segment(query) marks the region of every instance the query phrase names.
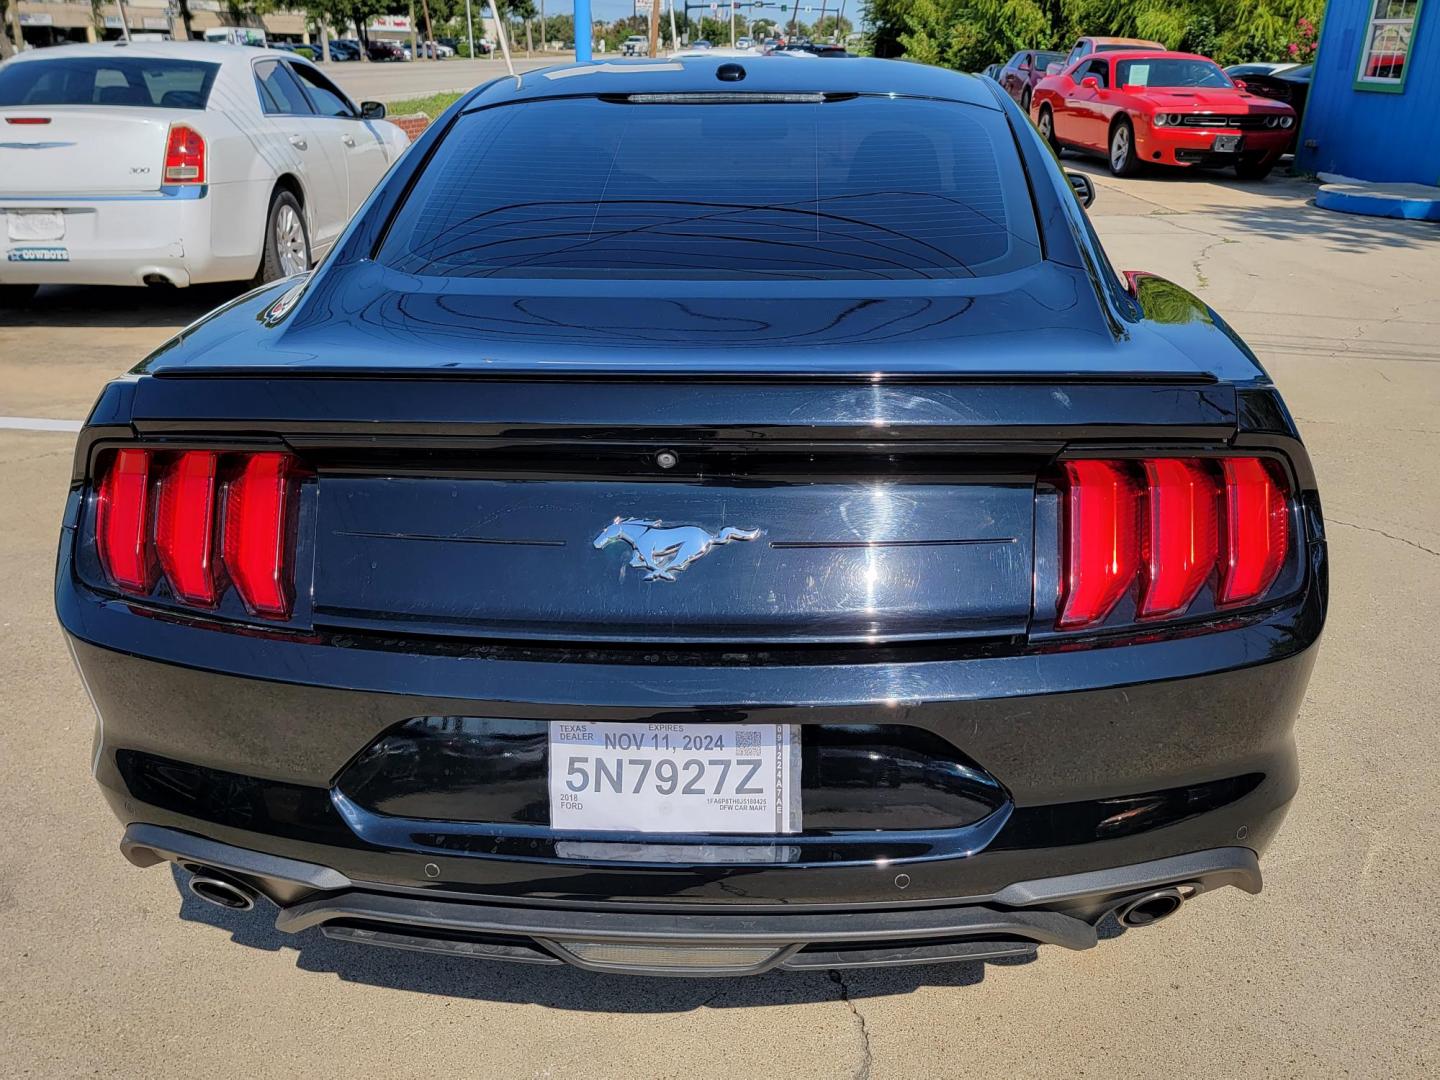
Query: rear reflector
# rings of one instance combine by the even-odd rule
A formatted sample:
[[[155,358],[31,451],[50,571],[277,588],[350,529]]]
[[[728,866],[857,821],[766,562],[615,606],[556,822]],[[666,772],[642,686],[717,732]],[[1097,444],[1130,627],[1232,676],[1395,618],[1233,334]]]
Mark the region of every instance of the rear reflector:
[[[124,449],[115,454],[101,481],[97,503],[96,531],[99,558],[106,573],[117,586],[129,592],[148,593],[155,582],[155,566],[149,539],[150,474],[151,454],[145,449]]]
[[[1200,461],[1177,459],[1158,459],[1142,462],[1147,481],[1143,563],[1144,579],[1139,608],[1140,617],[1161,617],[1184,612],[1214,569],[1218,553],[1216,504],[1218,496],[1216,481]]]
[[[162,571],[176,600],[192,607],[216,608],[231,583],[250,614],[287,619],[291,611],[295,505],[299,479],[294,458],[281,452],[223,453],[205,450],[165,451],[123,448],[102,461],[96,503],[96,532],[99,557],[106,576],[120,591],[143,596],[151,594]]]
[[[160,481],[156,532],[156,545],[161,566],[177,597],[188,603],[212,608],[217,599],[213,559],[213,540],[215,516],[217,453],[209,451],[184,451],[175,458]]]
[[[1214,608],[1238,606],[1262,599],[1281,573],[1289,548],[1289,493],[1281,470],[1274,462],[1249,456],[1216,459],[1154,458],[1139,460],[1077,460],[1064,463],[1064,493],[1060,630],[1103,625],[1125,595],[1133,595],[1136,619],[1182,617],[1209,583]]]
[[[1139,558],[1137,486],[1122,463],[1094,460],[1079,460],[1065,463],[1068,486],[1065,528],[1067,555],[1060,626],[1067,628],[1102,622],[1134,581]]]
[[[163,172],[164,182],[168,184],[202,184],[206,182],[205,152],[206,146],[203,137],[191,127],[181,124],[173,124],[169,130]]]
[[[227,495],[223,547],[225,565],[240,595],[250,613],[273,617],[287,617],[290,607],[286,576],[288,547],[287,525],[290,481],[290,456],[280,453],[261,453],[249,456],[237,477],[230,482]]]
[[[1274,581],[1284,561],[1288,544],[1289,520],[1286,492],[1268,463],[1255,458],[1227,458],[1222,461],[1225,483],[1226,512],[1225,516],[1226,556],[1222,569],[1218,600],[1223,605],[1246,603],[1263,595]]]

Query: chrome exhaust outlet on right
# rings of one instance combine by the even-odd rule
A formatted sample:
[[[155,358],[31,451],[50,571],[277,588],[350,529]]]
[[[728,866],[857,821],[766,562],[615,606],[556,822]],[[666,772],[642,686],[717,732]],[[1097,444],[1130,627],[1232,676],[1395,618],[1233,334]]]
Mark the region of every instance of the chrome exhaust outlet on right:
[[[191,893],[205,902],[234,911],[248,911],[253,909],[257,894],[253,889],[221,872],[197,866],[187,884]]]
[[[1115,911],[1116,918],[1123,927],[1138,928],[1153,925],[1178,912],[1187,897],[1179,888],[1172,887],[1153,891],[1129,900]]]

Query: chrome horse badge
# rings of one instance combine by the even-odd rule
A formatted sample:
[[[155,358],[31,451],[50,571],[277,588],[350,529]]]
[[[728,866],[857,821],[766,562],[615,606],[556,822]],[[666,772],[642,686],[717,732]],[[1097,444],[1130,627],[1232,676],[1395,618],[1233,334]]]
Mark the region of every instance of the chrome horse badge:
[[[593,543],[597,550],[616,542],[624,542],[634,550],[629,566],[650,571],[644,576],[645,581],[676,581],[676,574],[707,554],[714,546],[757,539],[761,534],[761,529],[743,530],[725,526],[715,535],[695,526],[663,528],[661,521],[633,518],[618,519],[601,531]]]

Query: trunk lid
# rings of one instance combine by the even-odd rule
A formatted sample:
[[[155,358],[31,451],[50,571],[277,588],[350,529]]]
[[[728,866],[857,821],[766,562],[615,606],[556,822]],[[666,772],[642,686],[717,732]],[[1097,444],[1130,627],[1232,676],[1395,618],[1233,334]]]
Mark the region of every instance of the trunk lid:
[[[71,197],[91,194],[104,195],[149,192],[161,187],[167,137],[171,121],[182,115],[172,110],[153,110],[128,107],[25,106],[0,108],[0,199],[7,195]]]
[[[300,532],[296,587],[315,626],[393,636],[420,634],[463,640],[686,645],[846,643],[1017,638],[1028,631],[1037,565],[1056,551],[1053,533],[1036,539],[1036,488],[1057,451],[1077,439],[1222,442],[1235,433],[1235,389],[1212,382],[1003,380],[767,378],[239,377],[140,378],[133,386],[132,426],[146,439],[282,439],[314,473]]]
[[[129,421],[143,437],[280,437],[315,474],[300,542],[298,587],[317,626],[462,639],[674,645],[1018,638],[1028,631],[1037,566],[1057,550],[1054,533],[1036,538],[1037,485],[1060,449],[1079,441],[1221,444],[1236,433],[1235,378],[1255,378],[1258,370],[1240,354],[1209,347],[1223,338],[1201,308],[1175,303],[1163,330],[1109,323],[1086,277],[1048,262],[1007,276],[958,282],[667,283],[408,279],[370,263],[343,267],[186,330],[183,349],[163,348],[137,370]],[[1200,370],[1194,352],[1216,357],[1216,368]]]

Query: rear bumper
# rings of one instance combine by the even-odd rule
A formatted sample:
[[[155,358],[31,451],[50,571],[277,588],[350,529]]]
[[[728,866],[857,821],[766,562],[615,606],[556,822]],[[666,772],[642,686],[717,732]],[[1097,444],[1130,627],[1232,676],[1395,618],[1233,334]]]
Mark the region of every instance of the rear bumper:
[[[0,243],[5,244],[0,260],[0,284],[54,284],[140,286],[157,279],[176,286],[251,278],[258,265],[263,222],[253,228],[255,251],[221,256],[214,248],[215,222],[231,222],[244,207],[244,184],[226,184],[195,187],[174,187],[143,195],[80,198],[0,196]],[[9,240],[8,214],[27,210],[61,210],[66,223],[65,236],[54,241]]]
[[[271,897],[306,897],[277,903],[276,929],[293,935],[317,927],[329,937],[358,943],[446,955],[552,965],[567,963],[590,970],[656,975],[746,975],[774,968],[805,970],[965,961],[1028,955],[1043,943],[1081,951],[1097,945],[1096,923],[1122,912],[1137,899],[1173,889],[1186,899],[1229,885],[1255,895],[1262,887],[1256,853],[1245,847],[1222,848],[1090,873],[1016,882],[994,894],[951,905],[782,914],[611,911],[480,902],[451,894],[404,892],[348,879],[331,868],[268,856],[170,829],[139,825],[128,828],[120,846],[126,858],[141,868],[168,861],[190,870],[222,871],[228,879]]]

